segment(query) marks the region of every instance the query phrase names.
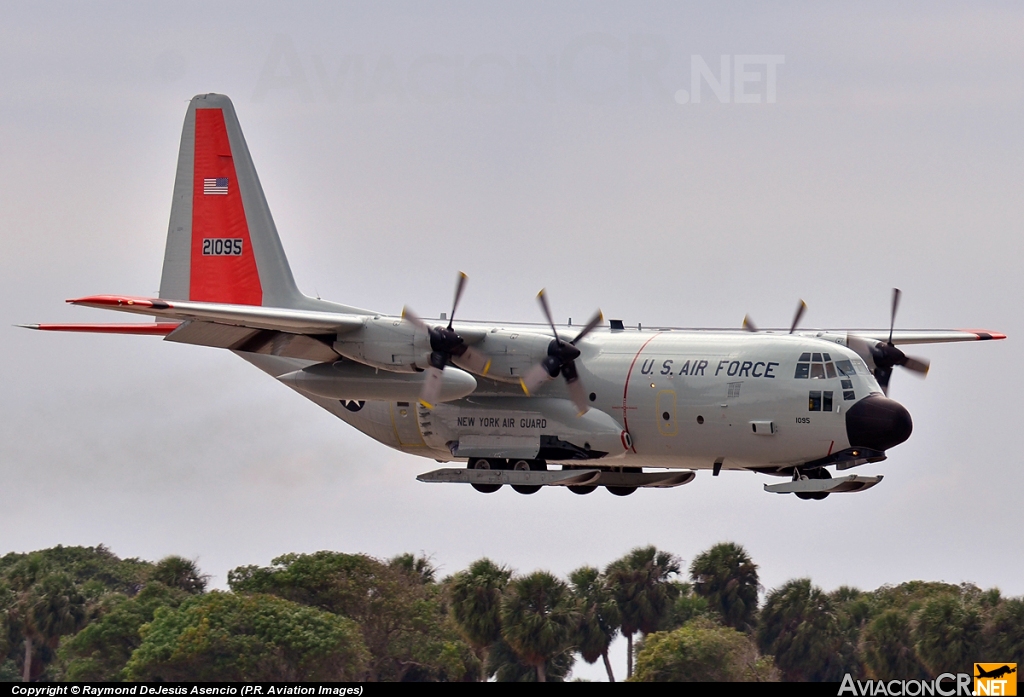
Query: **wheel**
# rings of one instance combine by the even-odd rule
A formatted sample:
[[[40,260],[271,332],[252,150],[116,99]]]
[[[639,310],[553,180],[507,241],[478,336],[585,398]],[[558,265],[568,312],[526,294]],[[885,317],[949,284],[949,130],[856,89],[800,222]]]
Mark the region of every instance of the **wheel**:
[[[482,458],[477,459],[470,459],[467,464],[467,469],[481,469],[485,470],[496,469],[503,469],[502,464],[496,461],[492,464],[490,460]],[[483,484],[471,483],[472,487],[479,492],[484,493],[493,493],[497,491],[501,488],[502,484]]]
[[[597,486],[568,486],[569,491],[573,492],[574,494],[583,495],[591,493],[596,490]]]
[[[547,467],[545,461],[531,460],[518,460],[511,463],[510,469],[517,471],[546,471]],[[542,487],[538,485],[512,485],[513,490],[521,494],[527,495],[537,493]]]
[[[619,496],[627,496],[635,492],[638,487],[634,486],[606,486],[607,490],[614,495]],[[644,469],[633,467],[624,467],[619,470],[623,473],[642,473]]]
[[[823,467],[813,469],[801,473],[808,479],[817,480],[832,479],[830,472]],[[819,492],[817,493],[797,493],[796,496],[802,500],[823,500],[829,496],[829,492]]]

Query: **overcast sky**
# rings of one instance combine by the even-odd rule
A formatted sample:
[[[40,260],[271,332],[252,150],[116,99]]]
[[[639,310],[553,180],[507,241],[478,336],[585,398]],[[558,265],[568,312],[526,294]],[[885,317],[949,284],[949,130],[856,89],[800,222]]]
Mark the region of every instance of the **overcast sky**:
[[[1021,555],[1021,393],[1024,58],[1024,9],[1018,4],[874,4],[484,3],[194,3],[6,3],[0,11],[0,331],[5,359],[0,418],[0,552],[104,543],[121,556],[192,556],[222,586],[229,568],[266,563],[281,553],[328,549],[386,557],[406,551],[428,554],[448,574],[485,554],[522,572],[544,567],[562,575],[584,563],[602,566],[637,545],[654,544],[689,560],[716,541],[737,541],[753,555],[766,589],[803,575],[827,589],[924,579],[998,586],[1008,595],[1024,595]],[[892,286],[905,291],[898,327],[986,328],[1010,335],[1004,342],[925,347],[911,352],[933,360],[927,381],[898,370],[889,393],[914,415],[913,437],[858,473],[886,475],[870,492],[807,502],[763,492],[764,476],[727,472],[677,489],[641,491],[628,498],[550,490],[530,497],[415,482],[434,462],[390,451],[225,351],[162,342],[155,338],[41,334],[9,326],[40,321],[120,321],[123,316],[64,305],[63,299],[97,293],[157,293],[181,125],[189,98],[212,90],[232,97],[297,281],[311,295],[395,314],[408,302],[426,317],[447,311],[457,270],[471,277],[460,315],[471,319],[541,320],[533,295],[544,285],[559,319],[588,316],[596,307],[631,324],[737,327],[747,312],[763,326],[787,326],[799,297],[807,300],[806,326],[886,327]]]

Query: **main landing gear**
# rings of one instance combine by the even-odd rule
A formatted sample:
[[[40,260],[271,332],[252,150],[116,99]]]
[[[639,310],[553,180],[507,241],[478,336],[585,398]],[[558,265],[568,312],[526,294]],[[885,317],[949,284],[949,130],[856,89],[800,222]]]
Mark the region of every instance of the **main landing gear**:
[[[560,470],[581,483],[566,486],[573,494],[586,495],[603,485],[612,495],[627,496],[635,492],[640,486],[669,487],[686,483],[692,480],[693,473],[644,474],[642,468],[619,468],[602,471],[601,480],[595,484],[588,483],[597,479],[595,468],[578,465],[563,465]],[[533,472],[549,472],[545,460],[531,459],[471,458],[466,465],[469,470],[500,470],[526,473]],[[558,484],[548,475],[533,477],[527,475],[514,477],[519,483],[509,485],[520,494],[534,494],[544,486]],[[472,487],[483,494],[497,492],[503,485],[502,480],[509,481],[507,476],[484,476],[482,481],[469,481]],[[577,478],[570,473],[582,470]]]
[[[547,471],[547,463],[542,460],[528,460],[524,459],[508,460],[497,458],[472,458],[467,464],[468,469],[530,471]],[[536,493],[541,489],[541,485],[512,485],[513,490],[525,495]],[[482,493],[494,493],[501,488],[502,484],[482,484],[472,483],[473,488]]]

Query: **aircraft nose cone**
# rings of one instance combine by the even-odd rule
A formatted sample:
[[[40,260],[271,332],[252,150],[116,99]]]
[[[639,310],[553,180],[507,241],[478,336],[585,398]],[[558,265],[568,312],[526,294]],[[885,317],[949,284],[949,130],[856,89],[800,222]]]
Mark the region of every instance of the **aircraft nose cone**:
[[[895,401],[879,395],[870,395],[853,405],[847,413],[846,422],[849,441],[852,447],[862,447],[882,451],[906,441],[910,437],[913,426],[910,414],[902,405]]]

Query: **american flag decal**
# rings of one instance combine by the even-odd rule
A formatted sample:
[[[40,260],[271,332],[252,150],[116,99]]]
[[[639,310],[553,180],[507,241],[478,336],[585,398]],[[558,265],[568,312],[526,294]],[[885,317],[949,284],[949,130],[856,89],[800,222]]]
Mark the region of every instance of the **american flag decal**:
[[[228,191],[228,178],[211,178],[203,180],[203,191],[204,195],[227,195]]]

